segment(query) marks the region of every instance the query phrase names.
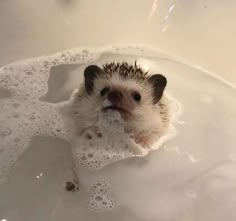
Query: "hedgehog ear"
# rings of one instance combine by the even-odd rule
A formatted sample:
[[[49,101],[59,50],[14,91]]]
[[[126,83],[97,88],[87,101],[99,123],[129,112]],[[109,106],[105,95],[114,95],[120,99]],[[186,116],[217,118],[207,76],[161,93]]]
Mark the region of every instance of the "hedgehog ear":
[[[90,95],[92,94],[94,86],[94,81],[98,76],[100,72],[101,74],[101,68],[97,67],[99,66],[93,65],[89,65],[91,66],[86,67],[84,71],[85,86],[86,92]]]
[[[156,104],[161,98],[163,94],[163,92],[166,86],[167,82],[167,80],[163,75],[159,74],[154,74],[156,75],[151,76],[148,80],[151,85],[152,85],[153,89],[153,103]]]

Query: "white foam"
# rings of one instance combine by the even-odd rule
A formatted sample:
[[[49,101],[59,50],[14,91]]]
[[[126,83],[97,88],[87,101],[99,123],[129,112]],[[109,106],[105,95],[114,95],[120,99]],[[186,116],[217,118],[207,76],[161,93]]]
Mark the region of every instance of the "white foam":
[[[78,137],[74,142],[73,147],[73,151],[76,163],[91,170],[95,170],[104,168],[106,166],[121,160],[126,159],[132,157],[143,157],[147,155],[151,150],[155,150],[159,148],[165,141],[176,134],[176,132],[173,126],[170,126],[169,131],[154,144],[152,146],[150,149],[146,149],[135,143],[133,139],[125,132],[123,120],[118,112],[108,111],[100,114],[98,124],[93,126],[99,129],[100,137],[93,133],[93,131],[89,131],[81,137]],[[177,115],[180,113],[181,107],[179,103],[168,95],[169,104],[171,114],[170,117],[170,121],[173,123],[177,119]],[[106,101],[104,105],[109,105]]]
[[[81,49],[59,53],[53,56],[34,59],[9,65],[0,69],[0,88],[9,92],[11,96],[0,99],[1,114],[0,115],[0,183],[6,179],[10,169],[17,161],[27,148],[33,136],[51,136],[61,138],[71,143],[73,131],[73,126],[63,115],[62,109],[68,102],[54,103],[48,103],[40,99],[48,92],[48,81],[51,67],[63,64],[80,64],[84,65],[88,63],[95,62],[105,52],[115,53],[120,52],[121,49],[126,53],[133,49],[129,47],[121,48],[112,47],[95,50]],[[74,140],[73,147],[74,157],[79,166],[95,171],[121,160],[137,156],[142,157],[148,154],[148,150],[142,148],[138,145],[124,132],[123,123],[119,113],[107,111],[107,117],[101,117],[98,123],[102,137],[95,136],[89,140],[86,137]],[[91,189],[88,204],[89,208],[96,211],[107,211],[115,208],[115,201],[110,192],[109,185],[102,183],[103,191],[99,187]],[[163,142],[173,134],[173,127],[170,132],[152,147],[156,150]],[[179,103],[170,97],[172,104],[176,109],[173,108],[173,120],[179,111],[177,103]],[[137,48],[137,53],[143,53],[141,49]],[[105,107],[110,103],[104,103]]]
[[[103,168],[108,165],[118,161],[124,159],[137,156],[145,156],[148,151],[142,148],[134,142],[124,130],[124,125],[122,120],[118,112],[112,112],[108,112],[100,114],[99,120],[97,125],[96,125],[99,129],[102,137],[97,136],[96,134],[90,133],[90,139],[87,138],[87,133],[83,136],[76,139],[73,149],[75,160],[78,164],[91,170],[95,170]],[[101,115],[108,115],[105,117]]]
[[[90,194],[88,204],[89,209],[93,210],[97,212],[106,212],[115,208],[116,204],[114,198],[113,199],[111,188],[109,183],[108,182],[108,181],[101,179],[99,179],[94,183],[90,189]]]
[[[0,69],[0,90],[7,92],[9,96],[0,96],[0,177],[2,181],[6,178],[10,168],[27,148],[32,136],[39,135],[54,136],[70,141],[73,127],[64,118],[60,110],[66,103],[54,104],[39,100],[48,91],[47,84],[50,68],[56,65],[73,63],[85,65],[91,62],[95,63],[105,53],[112,53],[114,58],[118,53],[138,56],[140,55],[165,58],[165,63],[162,67],[168,75],[173,91],[179,99],[183,99],[185,106],[183,122],[177,119],[183,107],[177,101],[168,95],[171,109],[171,123],[177,123],[176,127],[182,131],[176,139],[166,145],[158,152],[149,155],[147,164],[138,167],[126,164],[120,164],[116,167],[106,167],[112,163],[135,156],[143,156],[147,154],[129,139],[128,135],[124,133],[121,120],[118,115],[107,117],[107,121],[100,121],[99,125],[103,131],[108,125],[110,129],[108,135],[101,138],[97,137],[91,140],[82,139],[74,142],[74,151],[79,166],[92,171],[91,176],[99,174],[106,170],[102,175],[112,173],[111,185],[106,181],[95,178],[95,182],[90,180],[91,177],[84,181],[86,188],[93,183],[88,192],[87,204],[90,209],[99,212],[105,212],[118,207],[120,205],[134,215],[129,220],[141,219],[146,220],[148,216],[152,220],[191,220],[195,219],[204,220],[228,220],[235,218],[231,216],[235,209],[235,165],[234,130],[235,126],[234,107],[231,102],[235,96],[233,92],[215,79],[199,72],[200,77],[195,73],[189,78],[189,69],[184,70],[176,65],[169,69],[173,61],[167,56],[163,56],[152,48],[116,47],[111,47],[94,50],[81,49],[60,53],[53,56],[40,58],[9,65]],[[158,149],[162,143],[176,133],[172,126],[167,135],[163,137],[152,148]],[[190,85],[195,79],[205,85],[201,91],[198,86]],[[65,216],[72,214],[64,212],[66,205],[60,211]],[[215,91],[206,83],[210,82],[211,87],[217,86]],[[74,206],[73,215],[77,212],[78,208]],[[101,187],[96,187],[97,183],[101,183]],[[111,135],[117,139],[110,140]],[[103,148],[109,143],[113,145]],[[81,211],[86,212],[81,206]],[[15,191],[19,191],[18,185]]]
[[[0,116],[0,138],[1,142],[0,151],[2,153],[0,156],[0,181],[5,180],[9,168],[15,163],[18,158],[26,149],[32,137],[38,135],[59,137],[68,140],[71,135],[71,130],[70,125],[66,124],[64,119],[60,111],[60,107],[64,104],[54,104],[43,102],[39,99],[48,91],[47,84],[51,67],[56,65],[68,63],[85,63],[90,62],[96,58],[94,53],[87,50],[78,50],[74,53],[66,52],[49,57],[43,58],[39,58],[6,66],[0,69],[0,88],[1,88],[10,92],[11,96],[0,100],[1,113]]]
[[[94,61],[100,57],[102,53],[107,52],[115,53],[122,50],[126,53],[133,49],[132,47],[124,47],[122,48],[113,47],[94,50],[80,49],[59,53],[53,56],[34,59],[9,65],[0,69],[0,88],[8,90],[12,96],[0,100],[1,112],[0,119],[1,143],[1,151],[0,162],[0,180],[4,177],[5,169],[10,167],[25,150],[29,143],[32,136],[39,135],[54,136],[63,138],[69,140],[71,132],[71,126],[63,121],[64,119],[60,112],[60,108],[64,104],[53,104],[40,101],[40,98],[48,92],[47,83],[49,76],[51,67],[62,64],[85,64]],[[122,142],[120,144],[117,138],[117,144],[122,151],[119,152],[109,149],[106,154],[101,154],[101,150],[96,152],[94,157],[99,160],[94,160],[86,161],[87,165],[89,163],[91,168],[100,168],[111,163],[128,157],[148,154],[144,151],[140,151],[140,148],[134,147],[130,153],[126,147],[127,145]],[[88,143],[86,140],[82,141],[81,145],[85,147],[92,145],[100,145],[104,146],[105,140],[101,144],[101,139],[96,139]],[[77,153],[80,157],[84,159],[87,150],[82,153]],[[8,136],[3,136],[8,131],[13,132]],[[129,138],[120,136],[121,141]],[[142,49],[137,48],[138,53],[142,53]],[[106,158],[110,156],[110,160],[101,160]],[[129,146],[135,146],[135,143],[130,143]],[[136,149],[139,150],[137,153],[132,151]],[[85,161],[80,162],[84,165]],[[158,147],[155,144],[155,149]],[[97,161],[101,162],[96,164]]]

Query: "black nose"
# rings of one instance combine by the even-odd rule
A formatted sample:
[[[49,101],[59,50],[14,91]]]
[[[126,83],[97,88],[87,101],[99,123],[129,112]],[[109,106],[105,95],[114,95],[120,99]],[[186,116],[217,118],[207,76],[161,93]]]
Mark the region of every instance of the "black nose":
[[[116,104],[120,102],[122,99],[123,95],[120,91],[116,90],[113,91],[112,91],[108,94],[108,98],[111,102],[112,104]]]

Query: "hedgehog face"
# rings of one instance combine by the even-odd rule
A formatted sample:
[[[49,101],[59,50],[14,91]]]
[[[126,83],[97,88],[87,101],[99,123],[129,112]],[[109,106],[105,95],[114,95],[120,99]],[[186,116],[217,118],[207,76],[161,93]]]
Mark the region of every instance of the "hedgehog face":
[[[106,80],[102,79],[98,79],[95,83],[94,91],[94,95],[99,99],[96,99],[100,106],[102,111],[112,110],[114,111],[118,111],[120,114],[124,119],[128,119],[133,116],[134,116],[136,111],[141,108],[143,104],[149,102],[151,105],[151,99],[146,99],[151,97],[144,98],[146,95],[145,90],[144,92],[142,88],[140,88],[132,82],[124,82],[119,82],[119,80],[114,78],[111,78]]]
[[[101,108],[101,111],[108,111],[106,110],[118,111],[123,119],[127,120],[132,119],[136,117],[142,117],[141,114],[145,114],[147,109],[153,107],[161,98],[164,89],[166,85],[166,80],[164,76],[160,75],[154,75],[148,78],[145,73],[139,68],[136,65],[132,66],[126,63],[118,64],[110,63],[112,64],[108,64],[102,69],[97,66],[93,65],[86,68],[84,73],[85,79],[85,89],[87,93],[93,101],[92,103]]]

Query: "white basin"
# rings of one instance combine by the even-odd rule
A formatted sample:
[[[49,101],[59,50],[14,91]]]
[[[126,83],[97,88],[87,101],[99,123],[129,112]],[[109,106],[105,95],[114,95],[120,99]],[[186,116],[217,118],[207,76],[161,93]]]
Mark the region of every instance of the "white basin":
[[[236,203],[236,116],[236,105],[235,101],[236,91],[235,59],[236,55],[236,2],[232,0],[225,1],[209,0],[147,0],[143,1],[131,0],[122,1],[94,0],[1,0],[0,5],[0,68],[0,102],[0,221],[31,221],[97,220],[106,221],[110,220],[139,221],[236,221],[235,207]],[[152,152],[145,158],[130,159],[113,164],[98,172],[83,174],[81,190],[77,193],[67,193],[63,187],[71,166],[71,154],[64,127],[57,110],[61,101],[65,101],[72,90],[81,82],[83,69],[87,63],[100,63],[115,59],[136,60],[140,64],[154,72],[164,73],[168,80],[168,91],[181,105],[182,109],[178,119],[173,124],[176,130],[176,135],[162,144],[158,150]],[[99,212],[88,208],[90,186],[99,178],[109,179],[109,190],[116,207],[108,211]],[[63,67],[65,75],[60,78],[54,77],[60,73],[49,68],[59,64],[79,62],[76,68],[69,66]],[[8,177],[2,181],[3,167],[7,168]],[[50,137],[41,137],[46,134]]]

